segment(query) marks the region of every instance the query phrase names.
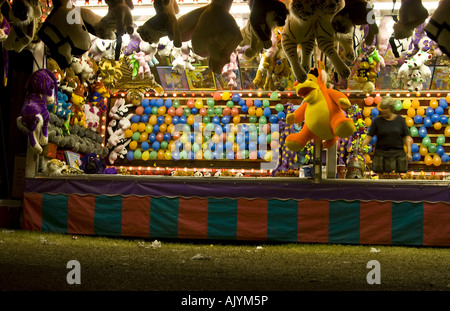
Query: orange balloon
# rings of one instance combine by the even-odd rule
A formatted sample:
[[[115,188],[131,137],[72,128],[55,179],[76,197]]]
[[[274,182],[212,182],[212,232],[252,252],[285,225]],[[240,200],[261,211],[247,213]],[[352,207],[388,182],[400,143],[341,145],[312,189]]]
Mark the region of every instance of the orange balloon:
[[[419,149],[419,154],[422,156],[426,156],[428,153],[428,148],[425,146],[421,145]]]
[[[167,124],[164,123],[160,125],[159,130],[160,132],[165,133],[167,130]]]
[[[256,113],[256,109],[255,106],[251,106],[250,108],[249,106],[248,113],[250,116],[251,116],[255,114]]]
[[[213,98],[216,102],[217,101],[222,99],[222,97],[220,93],[221,92],[217,92],[213,94]]]
[[[433,100],[430,100],[429,106],[434,109],[438,107],[438,101],[435,99],[431,99]]]
[[[188,100],[187,105],[188,108],[192,108],[195,107],[195,103],[193,99],[189,99],[191,100]]]
[[[376,96],[374,99],[374,102],[377,106],[382,100],[382,96]]]
[[[435,154],[437,155],[434,155],[433,160],[433,165],[436,166],[440,166],[442,162],[442,161],[439,155]]]
[[[425,164],[429,166],[430,165],[434,162],[433,161],[432,157],[428,154],[426,154],[424,160]]]
[[[160,159],[164,159],[164,157],[165,151],[163,149],[159,149],[157,153],[157,158]]]
[[[363,115],[364,117],[368,117],[372,114],[371,113],[372,108],[368,107],[364,107],[363,111]]]
[[[367,117],[366,119],[365,117],[364,123],[365,121],[365,126],[368,127],[370,127],[372,123],[372,122],[371,118]]]
[[[166,109],[168,109],[164,106],[160,106],[162,107],[159,107],[157,111],[158,115],[164,115],[166,113]]]
[[[422,108],[421,106],[417,108],[416,114],[422,116],[425,114],[425,110],[423,106]]]
[[[412,118],[416,115],[416,112],[414,108],[412,107],[410,107],[407,111],[407,115]]]
[[[369,106],[373,104],[374,102],[374,98],[370,96],[368,98],[367,96],[364,100],[365,104]]]
[[[155,125],[157,122],[157,117],[156,115],[152,115],[149,119],[148,123],[151,125]]]
[[[435,130],[440,130],[442,127],[442,123],[440,122],[435,122],[433,126]]]
[[[261,117],[263,114],[263,109],[260,107],[256,109],[256,115],[257,117]]]
[[[414,121],[411,117],[407,116],[406,118],[405,116],[405,121],[408,127],[412,127],[414,125]]]
[[[233,123],[236,124],[240,123],[241,117],[240,119],[240,115],[237,115],[233,117]]]
[[[418,99],[413,99],[411,105],[412,108],[417,109],[420,105],[420,103]]]
[[[165,117],[165,124],[170,125],[168,124],[172,124],[172,117],[169,115]]]
[[[450,126],[446,126],[444,133],[444,134],[446,137],[450,137]]]

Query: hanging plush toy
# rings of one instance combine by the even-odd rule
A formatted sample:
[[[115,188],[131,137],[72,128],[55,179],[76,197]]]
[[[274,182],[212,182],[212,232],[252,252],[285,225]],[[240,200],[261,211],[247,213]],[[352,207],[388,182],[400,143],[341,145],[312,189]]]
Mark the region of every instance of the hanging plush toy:
[[[355,130],[355,126],[353,121],[345,116],[342,108],[348,109],[351,105],[349,99],[341,92],[326,87],[327,77],[323,63],[319,62],[319,69],[313,68],[308,75],[307,80],[303,83],[298,83],[295,87],[297,95],[303,97],[304,101],[294,113],[287,115],[286,120],[287,124],[304,123],[299,133],[292,134],[287,137],[285,143],[288,148],[293,151],[299,151],[303,149],[310,140],[315,139],[325,140],[323,147],[327,148],[334,145],[338,137],[349,137]]]
[[[74,8],[69,0],[55,0],[53,3],[54,7],[42,25],[38,32],[38,36],[49,49],[51,57],[57,62],[62,70],[70,66],[73,56],[80,56],[89,50],[91,43],[90,35],[88,31],[94,28],[90,23],[98,23],[101,17],[85,8]]]
[[[331,61],[337,73],[344,79],[348,78],[350,74],[350,70],[346,64],[342,61],[334,46],[336,38],[332,23],[333,18],[344,6],[344,0],[338,0],[329,3],[320,1],[306,2],[302,0],[293,0],[290,5],[290,14],[288,17],[286,25],[283,29],[282,40],[282,45],[290,63],[297,81],[304,82],[311,67],[311,58],[316,42],[318,47]],[[297,50],[297,45],[301,45],[301,64],[300,62]]]
[[[135,9],[132,0],[105,0],[106,5],[107,3],[108,9],[107,14],[101,19],[99,23],[95,25],[96,36],[102,39],[110,39],[112,40],[116,38],[115,32],[118,34],[116,35],[120,37],[126,34],[132,35],[134,31],[133,24],[133,18],[131,10]]]
[[[261,0],[249,0],[249,6],[251,11],[249,20],[244,28],[240,29],[243,39],[239,46],[244,46],[249,45],[249,47],[245,49],[244,53],[247,58],[250,59],[254,58],[262,49],[269,49],[272,45],[272,30],[277,27],[281,27],[285,25],[286,19],[289,12],[285,4],[278,0],[271,0],[267,1]]]
[[[425,27],[425,30],[430,38],[436,42],[441,50],[445,53],[450,57],[450,13],[450,0],[442,0],[439,4],[438,8],[435,10],[430,19]]]
[[[20,52],[26,48],[34,49],[36,38],[36,33],[40,25],[40,20],[42,13],[41,5],[39,0],[15,0],[12,4],[9,16],[11,27],[9,34],[5,41],[4,45],[7,50],[13,50],[17,52]]]
[[[170,40],[172,40],[175,47],[181,48],[182,42],[180,31],[180,27],[176,16],[180,11],[177,0],[156,0],[153,2],[156,15],[147,20],[142,26],[138,27],[137,31],[143,40],[150,43],[158,43],[161,37],[168,36]]]
[[[407,38],[412,36],[414,29],[420,25],[425,22],[428,17],[428,12],[426,8],[422,5],[422,0],[402,0],[401,5],[399,11],[399,18],[398,22],[394,24],[394,35],[396,39],[402,39]]]
[[[29,142],[33,151],[38,154],[42,153],[42,146],[47,145],[48,141],[48,135],[49,113],[47,109],[47,105],[56,102],[58,91],[57,83],[56,79],[50,70],[46,69],[40,69],[32,74],[27,81],[25,88],[26,95],[24,104],[21,111],[20,115],[17,119],[17,126],[28,135]]]
[[[213,0],[210,4],[194,10],[180,17],[178,20],[180,27],[183,31],[182,36],[182,41],[192,41],[192,48],[195,54],[208,58],[208,65],[211,71],[220,75],[223,68],[229,61],[231,53],[235,50],[243,38],[235,19],[229,12],[233,1],[231,0]]]

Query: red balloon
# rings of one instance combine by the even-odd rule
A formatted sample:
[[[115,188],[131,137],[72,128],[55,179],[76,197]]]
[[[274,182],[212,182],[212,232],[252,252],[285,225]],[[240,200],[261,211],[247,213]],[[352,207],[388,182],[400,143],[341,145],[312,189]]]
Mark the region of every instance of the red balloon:
[[[223,108],[223,112],[222,110],[224,116],[229,115],[231,113],[231,109],[228,107]]]
[[[207,114],[207,109],[204,107],[203,107],[199,110],[199,114],[202,116],[206,116]]]
[[[231,109],[231,115],[234,116],[238,115],[239,113],[239,112],[238,108],[234,107]]]
[[[156,139],[158,142],[162,142],[164,138],[164,134],[161,132],[160,132],[156,135]]]
[[[195,103],[193,99],[191,99],[187,102],[187,106],[190,108],[191,108],[195,107]]]
[[[176,115],[180,117],[183,115],[183,108],[182,107],[178,107],[176,110]]]
[[[168,115],[173,117],[175,115],[176,111],[174,107],[172,106],[170,107],[169,107],[167,111]]]

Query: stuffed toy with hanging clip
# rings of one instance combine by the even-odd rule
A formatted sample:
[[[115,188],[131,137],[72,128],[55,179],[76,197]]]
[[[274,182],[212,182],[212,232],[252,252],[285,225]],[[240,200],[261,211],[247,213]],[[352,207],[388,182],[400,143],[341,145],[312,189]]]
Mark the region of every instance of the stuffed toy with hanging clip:
[[[47,69],[41,69],[34,72],[28,79],[25,86],[26,95],[24,104],[21,110],[20,116],[16,119],[18,128],[24,132],[27,133],[30,145],[34,152],[38,154],[42,153],[43,146],[48,144],[48,135],[49,113],[46,105],[54,103],[57,101],[58,88],[56,79],[51,71]]]

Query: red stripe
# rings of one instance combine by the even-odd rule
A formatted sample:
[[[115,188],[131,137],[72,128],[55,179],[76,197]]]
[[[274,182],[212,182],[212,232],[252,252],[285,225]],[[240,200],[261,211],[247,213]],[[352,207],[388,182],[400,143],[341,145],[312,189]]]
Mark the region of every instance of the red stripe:
[[[85,195],[85,196],[74,194],[70,194],[68,198],[68,233],[73,234],[79,234],[94,235],[94,226],[95,204],[95,195]]]
[[[208,199],[194,198],[179,198],[178,221],[178,235],[180,238],[207,239],[208,214]]]
[[[248,199],[238,199],[237,228],[237,240],[267,240],[267,228],[268,206],[268,201],[263,199],[256,199],[252,200]]]
[[[42,225],[42,200],[43,194],[39,193],[24,193],[23,203],[22,228],[25,230],[37,231],[41,231]]]
[[[150,212],[151,198],[147,196],[145,197],[130,196],[128,197],[122,197],[122,236],[149,237],[150,231]]]
[[[306,199],[298,202],[298,242],[328,243],[329,209],[329,202],[324,200],[314,200]]]
[[[423,231],[423,245],[440,246],[450,246],[450,205],[446,203],[441,202],[439,203],[423,203],[424,208]]]
[[[391,244],[392,226],[392,202],[381,202],[371,201],[369,202],[360,202],[360,244]]]

